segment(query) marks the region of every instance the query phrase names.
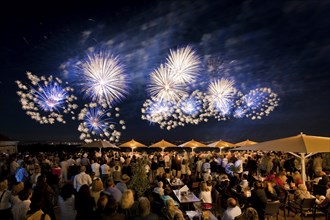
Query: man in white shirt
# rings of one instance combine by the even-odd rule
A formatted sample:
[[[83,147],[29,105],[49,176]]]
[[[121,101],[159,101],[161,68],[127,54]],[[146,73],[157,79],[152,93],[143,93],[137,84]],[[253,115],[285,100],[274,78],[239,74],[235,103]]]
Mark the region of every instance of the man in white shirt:
[[[109,178],[110,174],[110,169],[109,164],[108,166],[105,160],[101,166],[102,181],[104,182]]]
[[[68,170],[69,166],[67,161],[66,159],[68,158],[66,158],[60,162],[60,166],[62,171],[62,180],[63,182],[67,182],[68,172]]]
[[[237,206],[237,203],[235,199],[233,198],[228,198],[227,203],[228,206],[224,213],[223,217],[220,219],[225,220],[233,220],[242,213],[240,207]]]
[[[94,173],[95,173],[95,177],[100,177],[100,165],[97,160],[95,162],[92,160],[91,168]]]
[[[90,176],[90,175],[85,173],[86,169],[86,167],[85,166],[81,166],[80,171],[80,173],[75,176],[74,179],[74,187],[76,190],[78,192],[81,186],[85,184],[87,184],[89,187],[92,183],[92,180]]]

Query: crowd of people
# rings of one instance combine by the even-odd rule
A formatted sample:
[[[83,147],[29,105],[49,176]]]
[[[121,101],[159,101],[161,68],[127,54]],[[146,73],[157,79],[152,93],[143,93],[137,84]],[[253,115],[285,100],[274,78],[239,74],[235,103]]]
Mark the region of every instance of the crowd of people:
[[[200,202],[195,202],[192,207],[198,211],[210,210],[218,219],[227,220],[233,220],[238,216],[242,216],[246,219],[264,219],[264,209],[268,201],[279,201],[284,204],[290,199],[299,200],[310,197],[316,196],[317,204],[322,208],[327,208],[330,200],[330,182],[328,174],[329,169],[328,160],[321,158],[330,156],[326,154],[318,154],[310,158],[307,165],[308,184],[302,182],[300,160],[288,154],[274,153],[204,152],[199,153],[177,152],[133,153],[110,151],[103,152],[81,151],[76,153],[60,152],[40,152],[35,154],[23,153],[9,155],[3,154],[0,159],[0,213],[1,219],[18,220],[61,219],[65,220],[82,219],[121,219],[125,220],[138,219],[154,220],[159,219],[172,220],[189,219],[186,213],[187,207],[179,202],[173,192],[171,181],[178,179],[199,197]],[[132,166],[142,160],[147,161],[143,167],[149,187],[142,195],[138,195],[133,178],[135,174]],[[326,190],[324,195],[313,195],[312,184],[324,185]],[[202,215],[201,218],[210,219],[208,215]]]

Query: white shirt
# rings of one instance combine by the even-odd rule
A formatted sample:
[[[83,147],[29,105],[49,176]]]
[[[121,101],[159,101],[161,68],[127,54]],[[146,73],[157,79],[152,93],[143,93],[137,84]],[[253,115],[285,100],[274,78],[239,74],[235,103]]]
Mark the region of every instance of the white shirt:
[[[96,162],[92,164],[91,167],[92,171],[94,172],[96,177],[100,177],[100,164]]]
[[[78,192],[81,186],[85,184],[88,184],[86,185],[90,186],[92,182],[90,175],[89,175],[84,172],[82,172],[78,174],[74,177],[74,187],[77,191]]]
[[[200,192],[200,196],[199,196],[201,201],[204,203],[212,203],[212,200],[211,191],[202,191]]]
[[[21,220],[26,219],[26,215],[28,211],[29,209],[30,211],[30,207],[31,201],[29,200],[24,200],[19,203],[14,205],[11,211],[13,216],[13,220]]]
[[[75,198],[73,194],[70,198],[68,198],[64,201],[62,197],[60,195],[58,198],[58,202],[60,210],[60,219],[63,220],[75,220],[76,215],[75,206]]]
[[[240,208],[237,206],[236,206],[233,208],[229,207],[225,210],[224,215],[222,219],[223,220],[234,220],[236,216],[238,216],[242,213]]]
[[[107,164],[103,164],[101,167],[101,171],[103,175],[106,174],[108,174],[109,176],[110,172],[110,168]]]

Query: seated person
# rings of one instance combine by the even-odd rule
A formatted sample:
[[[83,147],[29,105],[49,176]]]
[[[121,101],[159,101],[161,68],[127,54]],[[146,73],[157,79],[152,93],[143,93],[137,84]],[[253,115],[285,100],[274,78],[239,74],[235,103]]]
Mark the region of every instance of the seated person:
[[[233,198],[229,198],[227,201],[227,208],[224,213],[223,217],[220,219],[225,220],[234,220],[236,216],[238,216],[242,213],[240,208],[237,204],[236,200]]]
[[[153,191],[156,193],[157,193],[161,196],[165,194],[164,193],[163,182],[161,181],[158,182],[158,187],[155,187]]]
[[[162,213],[165,220],[184,220],[184,216],[182,212],[175,204],[174,200],[171,198],[169,198],[166,202],[166,206],[162,208]]]
[[[179,207],[179,203],[175,201],[173,199],[170,195],[171,193],[171,191],[170,190],[166,188],[164,191],[164,195],[161,196],[162,201],[163,200],[165,206],[167,204],[167,200],[172,199],[174,202],[175,204],[175,206]]]
[[[150,206],[150,201],[145,197],[140,197],[138,201],[139,203],[138,208],[139,206],[139,215],[138,215],[133,219],[136,220],[158,220],[159,218],[157,214],[153,213],[151,213]]]

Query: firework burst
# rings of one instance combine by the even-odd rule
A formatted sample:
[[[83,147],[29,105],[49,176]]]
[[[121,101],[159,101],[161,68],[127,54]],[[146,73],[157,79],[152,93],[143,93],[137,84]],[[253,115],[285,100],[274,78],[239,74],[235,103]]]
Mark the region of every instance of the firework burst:
[[[148,90],[151,96],[156,97],[154,98],[160,102],[174,102],[178,101],[181,97],[187,94],[185,90],[185,86],[173,77],[173,76],[170,70],[166,66],[162,65],[157,69],[153,71],[150,75],[151,80],[150,81],[150,85],[148,86]]]
[[[244,111],[245,116],[250,118],[254,120],[257,119],[261,119],[264,117],[269,115],[279,104],[279,99],[277,94],[273,92],[270,88],[258,88],[253,90],[252,90],[241,98],[241,111]]]
[[[101,52],[93,55],[88,55],[86,61],[80,63],[79,68],[82,72],[81,77],[81,82],[80,84],[84,93],[88,96],[92,98],[92,100],[101,103],[105,102],[110,107],[116,102],[121,101],[128,93],[128,77],[124,73],[124,68],[120,63],[118,57],[113,56],[113,55],[105,52]]]
[[[208,88],[208,92],[206,96],[206,104],[205,109],[212,115],[219,120],[225,120],[229,118],[230,117],[232,108],[234,107],[236,103],[235,101],[237,96],[240,94],[238,90],[234,87],[234,83],[236,83],[232,80],[228,80],[223,78],[222,79],[211,82],[211,83]]]
[[[25,110],[27,115],[41,124],[54,124],[55,122],[66,123],[64,119],[64,114],[71,114],[73,119],[75,119],[75,115],[74,111],[78,106],[73,103],[77,98],[71,94],[73,91],[72,87],[62,85],[62,81],[56,77],[50,76],[47,78],[43,76],[41,77],[34,75],[30,72],[27,72],[27,78],[30,80],[31,84],[25,84],[20,81],[15,81],[19,89],[17,92],[20,98],[20,102],[23,110]]]
[[[90,103],[83,108],[78,116],[78,120],[82,121],[77,128],[81,132],[80,139],[86,142],[90,142],[94,140],[106,140],[118,142],[122,133],[117,129],[122,129],[122,130],[126,129],[125,122],[124,120],[118,120],[120,115],[119,113],[120,109],[117,107],[113,109],[111,108],[106,109],[99,105],[95,103]]]
[[[185,46],[187,47],[176,49],[178,50],[170,50],[170,53],[168,57],[167,56],[167,61],[166,65],[169,69],[173,78],[180,83],[185,84],[189,84],[195,81],[197,76],[198,76],[199,71],[201,62],[200,63],[200,59],[190,46]]]

